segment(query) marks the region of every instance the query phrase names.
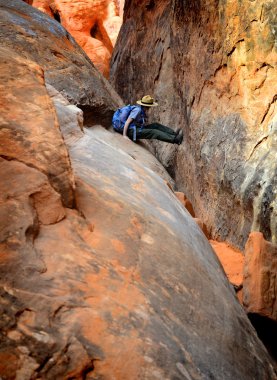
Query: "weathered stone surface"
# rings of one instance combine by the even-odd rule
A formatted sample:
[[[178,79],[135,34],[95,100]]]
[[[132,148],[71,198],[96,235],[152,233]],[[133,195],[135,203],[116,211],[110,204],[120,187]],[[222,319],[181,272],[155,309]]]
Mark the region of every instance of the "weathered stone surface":
[[[209,239],[210,236],[208,232],[207,227],[203,221],[198,218],[194,218],[195,223],[196,222],[203,232],[207,239]]]
[[[35,116],[29,98],[32,93],[41,123],[52,114],[53,106],[49,99],[50,95],[57,110],[57,119],[68,143],[76,184],[76,209],[65,208],[49,177],[41,171],[40,154],[32,166],[4,156],[0,159],[0,253],[0,377],[5,380],[16,379],[117,379],[206,379],[276,379],[267,353],[261,344],[238,302],[206,238],[165,182],[166,178],[158,175],[146,164],[150,156],[142,164],[138,158],[145,154],[141,147],[101,128],[82,131],[82,113],[48,86],[46,92],[44,80],[36,79],[37,65],[26,60],[26,71],[18,71],[23,62],[7,50],[6,60],[13,63],[13,74],[18,72],[22,74],[7,87],[16,106],[14,113],[21,109],[22,121]],[[22,107],[22,92],[15,91],[25,80],[23,76],[30,79],[32,90],[26,89],[27,107]],[[50,104],[42,113],[35,94],[42,94],[43,104]],[[57,130],[57,123],[48,123],[48,133]],[[34,158],[40,150],[38,146],[25,144],[34,149]],[[29,125],[30,137],[37,125]],[[48,155],[46,164],[52,162],[52,155]],[[17,139],[15,133],[8,144]],[[54,135],[53,145],[59,136]]]
[[[21,54],[26,58],[39,64],[43,70],[46,82],[54,87],[59,91],[73,104],[77,105],[84,111],[84,115],[87,121],[94,123],[101,122],[101,124],[108,127],[110,125],[113,112],[122,102],[120,98],[110,85],[94,67],[90,60],[71,36],[61,25],[54,20],[48,17],[36,9],[19,0],[13,0],[8,2],[1,0],[0,3],[1,10],[0,17],[0,33],[2,45]]]
[[[105,22],[103,22],[109,36],[113,46],[114,47],[122,24],[123,18],[123,14],[124,0],[116,0],[112,1],[109,1],[108,8],[108,15],[104,21]]]
[[[195,215],[193,207],[191,203],[186,197],[184,193],[180,192],[175,192],[175,194],[180,201],[187,210],[188,210],[192,217],[195,217]]]
[[[42,191],[49,181],[45,175],[19,162],[1,160],[1,194],[5,194],[4,202],[0,202],[1,220],[6,220],[1,238],[0,276],[1,280],[1,318],[0,375],[4,380],[16,378],[24,379],[39,378],[47,379],[86,378],[118,379],[189,378],[196,380],[203,378],[230,379],[275,378],[268,356],[238,302],[206,238],[162,178],[151,170],[146,163],[138,160],[144,153],[143,149],[118,135],[99,128],[81,131],[78,110],[70,108],[65,100],[48,86],[70,151],[70,155],[76,178],[76,204],[79,211],[66,209],[66,218],[57,218],[57,223],[46,225],[38,222],[36,202],[32,202],[33,195]],[[46,198],[45,211],[57,206],[51,197]],[[19,184],[21,175],[28,179],[24,187]],[[74,115],[77,132],[72,136]],[[119,148],[119,140],[123,149]]]
[[[238,298],[241,304],[244,302],[242,300],[243,296],[243,277],[244,257],[243,253],[228,244],[224,242],[220,242],[212,240],[209,241],[214,250],[223,267],[226,274],[230,282],[234,287]]]
[[[69,146],[72,140],[74,141],[78,139],[83,136],[83,123],[84,119],[82,110],[76,106],[70,104],[68,100],[63,97],[54,87],[50,85],[46,85],[46,88],[51,99],[54,104],[56,111],[58,122],[64,138],[66,137],[66,141]]]
[[[100,125],[95,125],[93,128],[93,134],[88,128],[84,131],[83,124],[82,111],[68,102],[62,95],[51,86],[46,85],[48,92],[55,106],[60,127],[67,146],[71,146],[84,136],[84,132],[92,138],[96,137],[112,147],[110,149],[119,149],[124,152],[133,159],[136,160],[161,176],[171,189],[174,187],[174,182],[162,165],[158,162],[148,150],[143,149],[145,146],[143,142],[140,142],[136,144],[130,141],[122,141],[122,135],[114,132],[107,131]]]
[[[74,184],[72,172],[68,155],[58,126],[55,109],[44,85],[44,80],[43,71],[41,67],[33,62],[25,59],[16,54],[10,49],[4,48],[0,48],[1,80],[0,87],[1,119],[0,138],[0,155],[7,160],[14,160],[19,161],[28,166],[35,168],[46,175],[54,188],[61,196],[64,204],[68,207],[72,207],[74,200],[73,188]],[[35,198],[38,203],[42,201],[37,193]],[[20,178],[24,182],[24,175]],[[15,78],[21,79],[15,81]]]
[[[122,23],[122,18],[120,15],[120,7],[117,1],[113,0],[48,0],[34,0],[32,5],[60,22],[70,34],[74,37],[76,41],[84,50],[97,68],[105,77],[109,77],[109,67],[112,50]]]
[[[64,209],[61,203],[61,198],[50,185],[46,176],[37,170],[17,161],[8,161],[2,158],[0,162],[1,180],[1,242],[7,241],[15,244],[15,241],[20,241],[25,239],[24,234],[35,235],[35,229],[38,228],[38,222],[45,225],[56,223],[63,219],[65,215]],[[16,231],[17,239],[14,239],[12,231]],[[25,216],[30,213],[30,218]],[[28,211],[34,209],[33,213]],[[32,220],[31,224],[28,219]],[[22,225],[26,227],[18,227]]]
[[[93,232],[88,239],[99,260],[103,259],[113,264],[112,284],[113,290],[117,296],[113,295],[115,311],[111,308],[108,288],[111,280],[105,272],[100,271],[98,275],[105,279],[105,299],[100,301],[96,295],[90,301],[95,305],[101,304],[96,317],[99,322],[104,318],[104,325],[117,326],[120,335],[115,338],[107,337],[90,332],[94,343],[103,348],[106,360],[95,362],[95,374],[111,377],[113,371],[115,378],[134,378],[153,379],[156,374],[165,379],[182,378],[185,374],[193,379],[207,376],[211,372],[215,378],[234,378],[238,363],[234,367],[223,363],[232,357],[233,345],[239,350],[245,345],[245,335],[239,343],[238,328],[241,332],[241,322],[246,328],[243,312],[235,301],[235,297],[229,293],[217,295],[216,284],[221,269],[216,262],[208,242],[167,186],[152,172],[146,169],[136,160],[110,145],[108,137],[104,141],[94,136],[94,130],[89,130],[83,138],[71,145],[70,152],[76,175],[76,202],[79,209],[93,227]],[[220,348],[211,347],[219,334],[222,317],[235,311],[241,313],[237,323],[224,321],[224,336],[228,335],[227,342],[221,335],[222,343]],[[110,341],[116,342],[117,348],[123,347],[122,342],[129,337],[125,345],[131,344],[129,359],[123,368],[117,360],[123,356],[111,350]],[[209,300],[211,288],[204,284],[207,280],[203,266],[207,259],[209,263],[209,278],[213,278],[212,302],[217,303],[211,309]],[[237,373],[240,378],[251,378],[250,373],[241,367]],[[248,348],[239,354],[241,362],[249,361],[249,353]],[[103,311],[107,306],[112,316],[111,322]],[[119,285],[124,274],[124,297]],[[204,310],[197,310],[189,305],[203,305]],[[220,303],[220,318],[213,312]],[[213,372],[219,359],[221,370]],[[224,358],[214,357],[216,352],[223,354]],[[208,362],[213,362],[213,368],[205,368]],[[190,233],[197,238],[190,244]],[[199,341],[194,334],[197,325]],[[215,323],[216,328],[206,329]],[[119,303],[124,299],[124,309]],[[202,285],[197,287],[198,277]],[[265,375],[274,378],[273,373]],[[220,285],[220,293],[225,288]],[[232,333],[228,331],[232,324]],[[103,279],[99,285],[103,286]],[[204,363],[200,358],[204,356]],[[99,282],[95,276],[95,282]]]
[[[276,3],[268,0],[247,2],[243,1],[195,1],[185,2],[181,0],[143,1],[132,0],[125,3],[124,22],[113,55],[111,73],[112,81],[125,102],[132,102],[146,93],[152,93],[161,105],[152,111],[153,118],[173,127],[183,127],[184,141],[177,151],[171,146],[163,143],[155,143],[157,156],[168,168],[175,179],[179,190],[184,192],[190,200],[198,217],[206,223],[213,236],[226,240],[243,249],[250,230],[260,230],[268,240],[277,241],[276,195],[277,129],[275,88],[277,83],[275,34]]]
[[[277,321],[277,246],[265,240],[262,233],[256,232],[252,232],[250,235],[245,248],[245,260],[243,286],[243,302],[247,312],[252,313],[259,314]]]

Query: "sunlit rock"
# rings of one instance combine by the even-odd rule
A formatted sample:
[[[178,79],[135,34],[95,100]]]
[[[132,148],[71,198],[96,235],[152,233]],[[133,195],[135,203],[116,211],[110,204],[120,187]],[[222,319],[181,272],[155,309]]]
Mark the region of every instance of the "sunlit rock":
[[[115,109],[123,103],[118,95],[113,89],[109,83],[95,68],[91,62],[67,31],[58,23],[54,20],[46,16],[35,8],[27,5],[22,1],[11,1],[9,2],[1,1],[1,26],[0,33],[2,46],[16,51],[26,58],[39,64],[46,83],[51,85],[63,94],[71,104],[77,105],[83,111],[86,122],[97,123],[101,120],[102,125],[109,127],[111,123],[111,118]]]
[[[3,106],[1,114],[1,119],[2,127],[0,130],[0,154],[5,160],[12,161],[19,161],[29,167],[34,168],[48,177],[49,181],[53,187],[61,196],[65,206],[72,207],[74,200],[74,196],[73,192],[74,182],[69,158],[60,133],[55,110],[45,87],[44,86],[44,74],[42,68],[33,61],[24,58],[9,48],[0,48],[1,72],[2,77],[1,85],[1,103]],[[23,174],[21,178],[24,183],[25,180]],[[15,82],[15,78],[22,78]]]
[[[105,77],[109,77],[109,67],[112,51],[116,41],[122,22],[122,3],[115,0],[87,0],[83,1],[77,0],[34,0],[32,5],[55,19],[62,24],[84,50],[97,68]]]
[[[1,132],[5,132],[5,146],[21,147],[18,155],[2,155],[0,159],[0,220],[0,306],[1,312],[0,377],[6,380],[21,379],[140,379],[144,380],[183,378],[193,379],[275,379],[274,370],[269,357],[239,303],[209,243],[195,222],[168,186],[168,176],[150,153],[145,160],[145,149],[101,127],[87,129],[86,118],[86,110],[80,96],[88,97],[87,82],[96,84],[88,101],[92,110],[105,120],[109,107],[118,99],[91,65],[86,67],[86,61],[79,48],[66,35],[63,28],[41,13],[18,0],[8,2],[0,0],[2,21],[1,36],[4,43],[2,59],[7,85],[3,90],[5,112],[1,122]],[[48,175],[49,167],[58,171],[62,163],[68,170],[66,178],[71,185],[74,202],[68,206],[60,201],[64,192],[63,182],[55,184],[52,177]],[[49,55],[46,44],[50,42],[74,62],[67,65],[76,75],[69,75],[62,64],[57,68],[56,55]],[[78,71],[76,62],[81,62],[84,72]],[[13,27],[8,27],[6,21],[13,19]],[[45,40],[45,45],[39,45],[37,41]],[[38,38],[42,29],[45,38]],[[7,47],[13,44],[13,50]]]
[[[195,215],[193,207],[191,203],[186,197],[184,193],[180,192],[175,192],[175,194],[180,201],[183,205],[189,212],[192,216],[193,217],[195,217]]]
[[[233,285],[239,300],[242,305],[243,291],[243,276],[244,258],[244,254],[240,251],[231,246],[225,242],[219,242],[214,240],[210,240],[210,244],[211,244],[220,261],[229,280],[232,285]]]
[[[252,232],[250,235],[246,245],[245,252],[244,281],[243,279],[243,302],[246,308],[247,312],[261,315],[261,316],[270,318],[277,321],[277,297],[276,293],[277,285],[277,246],[266,241],[263,237],[262,233],[256,232]]]

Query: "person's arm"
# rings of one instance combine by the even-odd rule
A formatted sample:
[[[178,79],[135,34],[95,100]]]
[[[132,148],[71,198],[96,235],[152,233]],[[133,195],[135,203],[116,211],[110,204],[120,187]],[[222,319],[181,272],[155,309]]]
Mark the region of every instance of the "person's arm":
[[[131,124],[133,120],[132,118],[128,118],[125,123],[123,131],[123,136],[124,138],[128,138],[127,133],[129,125]]]

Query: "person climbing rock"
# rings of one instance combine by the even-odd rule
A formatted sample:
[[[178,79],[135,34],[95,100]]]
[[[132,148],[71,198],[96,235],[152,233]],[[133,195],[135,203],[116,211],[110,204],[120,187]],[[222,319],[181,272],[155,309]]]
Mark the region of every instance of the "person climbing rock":
[[[121,108],[116,111],[113,116],[112,123],[114,130],[122,134],[124,138],[129,138],[134,141],[142,139],[155,139],[166,142],[180,145],[183,140],[183,133],[180,128],[175,131],[172,129],[159,123],[146,124],[147,117],[147,113],[150,107],[159,106],[150,95],[146,95],[136,102],[136,105],[128,105]]]

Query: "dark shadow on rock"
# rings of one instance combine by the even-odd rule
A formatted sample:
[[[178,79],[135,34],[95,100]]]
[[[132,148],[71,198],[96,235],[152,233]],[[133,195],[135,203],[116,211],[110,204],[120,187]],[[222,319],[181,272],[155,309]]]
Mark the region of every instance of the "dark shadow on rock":
[[[255,313],[249,313],[248,316],[252,324],[256,330],[259,337],[261,341],[262,341],[275,362],[276,370],[277,368],[277,322],[270,319],[266,317],[264,317]]]

